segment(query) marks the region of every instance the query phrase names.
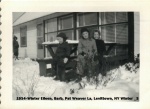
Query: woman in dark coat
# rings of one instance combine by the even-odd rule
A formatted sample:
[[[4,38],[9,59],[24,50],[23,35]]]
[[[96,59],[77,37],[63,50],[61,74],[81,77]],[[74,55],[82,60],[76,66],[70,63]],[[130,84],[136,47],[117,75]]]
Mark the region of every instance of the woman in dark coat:
[[[17,37],[15,35],[13,38],[13,53],[15,57],[15,59],[18,59],[18,51],[19,45],[17,39]]]
[[[99,60],[99,68],[102,75],[105,76],[106,74],[104,70],[103,70],[105,66],[105,62],[103,56],[106,50],[104,41],[101,39],[100,31],[98,30],[94,30],[94,35],[93,33],[94,36],[93,37],[95,40],[97,48],[98,56],[97,55],[96,60]]]

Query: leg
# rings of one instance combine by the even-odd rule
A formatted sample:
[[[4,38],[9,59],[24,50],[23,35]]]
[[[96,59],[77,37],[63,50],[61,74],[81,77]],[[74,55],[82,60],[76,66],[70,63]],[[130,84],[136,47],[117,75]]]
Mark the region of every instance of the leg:
[[[65,67],[66,63],[64,63],[64,59],[59,59],[58,66],[58,73],[60,80],[61,81],[65,81]]]
[[[58,66],[58,71],[57,69],[58,73],[58,74],[60,81],[65,81],[65,67],[61,66]]]
[[[54,58],[52,62],[52,75],[56,75],[55,81],[56,80],[60,79],[59,78],[58,73],[58,59],[56,58]]]

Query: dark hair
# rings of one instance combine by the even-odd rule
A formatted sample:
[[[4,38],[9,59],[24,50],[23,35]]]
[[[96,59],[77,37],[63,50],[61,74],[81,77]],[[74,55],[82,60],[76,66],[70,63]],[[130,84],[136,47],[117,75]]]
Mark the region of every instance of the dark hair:
[[[99,30],[94,30],[93,34],[96,32],[98,32],[99,36],[101,34]]]
[[[100,39],[100,34],[101,34],[99,30],[94,30],[93,32],[93,37],[95,40],[94,35],[94,33],[97,32],[98,32],[99,36]]]
[[[62,32],[58,34],[57,37],[59,37],[63,38],[63,42],[65,42],[67,39],[68,38],[65,33]]]
[[[82,28],[80,34],[81,32],[81,38],[84,39],[85,39],[82,34],[84,32],[88,32],[89,36],[88,40],[89,39],[91,39],[90,35],[90,31],[86,28],[84,27]]]
[[[17,40],[17,37],[14,35],[13,39],[16,40]]]

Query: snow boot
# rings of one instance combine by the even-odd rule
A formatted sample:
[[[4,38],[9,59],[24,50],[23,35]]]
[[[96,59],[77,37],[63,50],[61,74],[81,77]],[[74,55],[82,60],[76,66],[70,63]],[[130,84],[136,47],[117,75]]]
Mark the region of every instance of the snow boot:
[[[77,83],[81,81],[82,79],[81,75],[77,75],[77,80],[75,82]]]

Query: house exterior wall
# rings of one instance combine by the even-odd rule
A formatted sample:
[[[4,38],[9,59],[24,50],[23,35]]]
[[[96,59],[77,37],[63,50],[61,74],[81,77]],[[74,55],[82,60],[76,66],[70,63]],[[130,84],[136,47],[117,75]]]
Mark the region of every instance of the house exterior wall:
[[[19,57],[23,57],[38,58],[37,55],[38,50],[37,47],[37,24],[43,23],[44,20],[48,20],[51,16],[49,14],[48,16],[39,18],[39,19],[34,20],[21,24],[17,26],[14,26],[14,36],[15,34],[18,38],[19,46],[20,44],[20,27],[24,26],[25,24],[27,27],[27,47],[21,47],[20,45],[19,50]],[[134,41],[134,53],[135,55],[139,53],[139,33],[140,35],[139,26],[139,14],[140,13],[136,12],[134,14],[134,36],[135,34]],[[60,13],[63,14],[67,14],[65,13]],[[44,55],[44,52],[43,53]]]
[[[32,23],[31,23],[20,25],[16,27],[14,27],[14,35],[16,35],[18,39],[19,47],[19,57],[26,58],[24,57],[37,58],[37,44],[36,43],[37,39],[36,32],[37,32],[36,28],[36,24],[34,22]],[[27,47],[21,47],[20,38],[20,27],[24,25],[28,26],[27,27]]]
[[[139,42],[140,36],[140,13],[139,12],[135,12],[134,15],[134,55],[136,55],[140,53],[140,40]]]

